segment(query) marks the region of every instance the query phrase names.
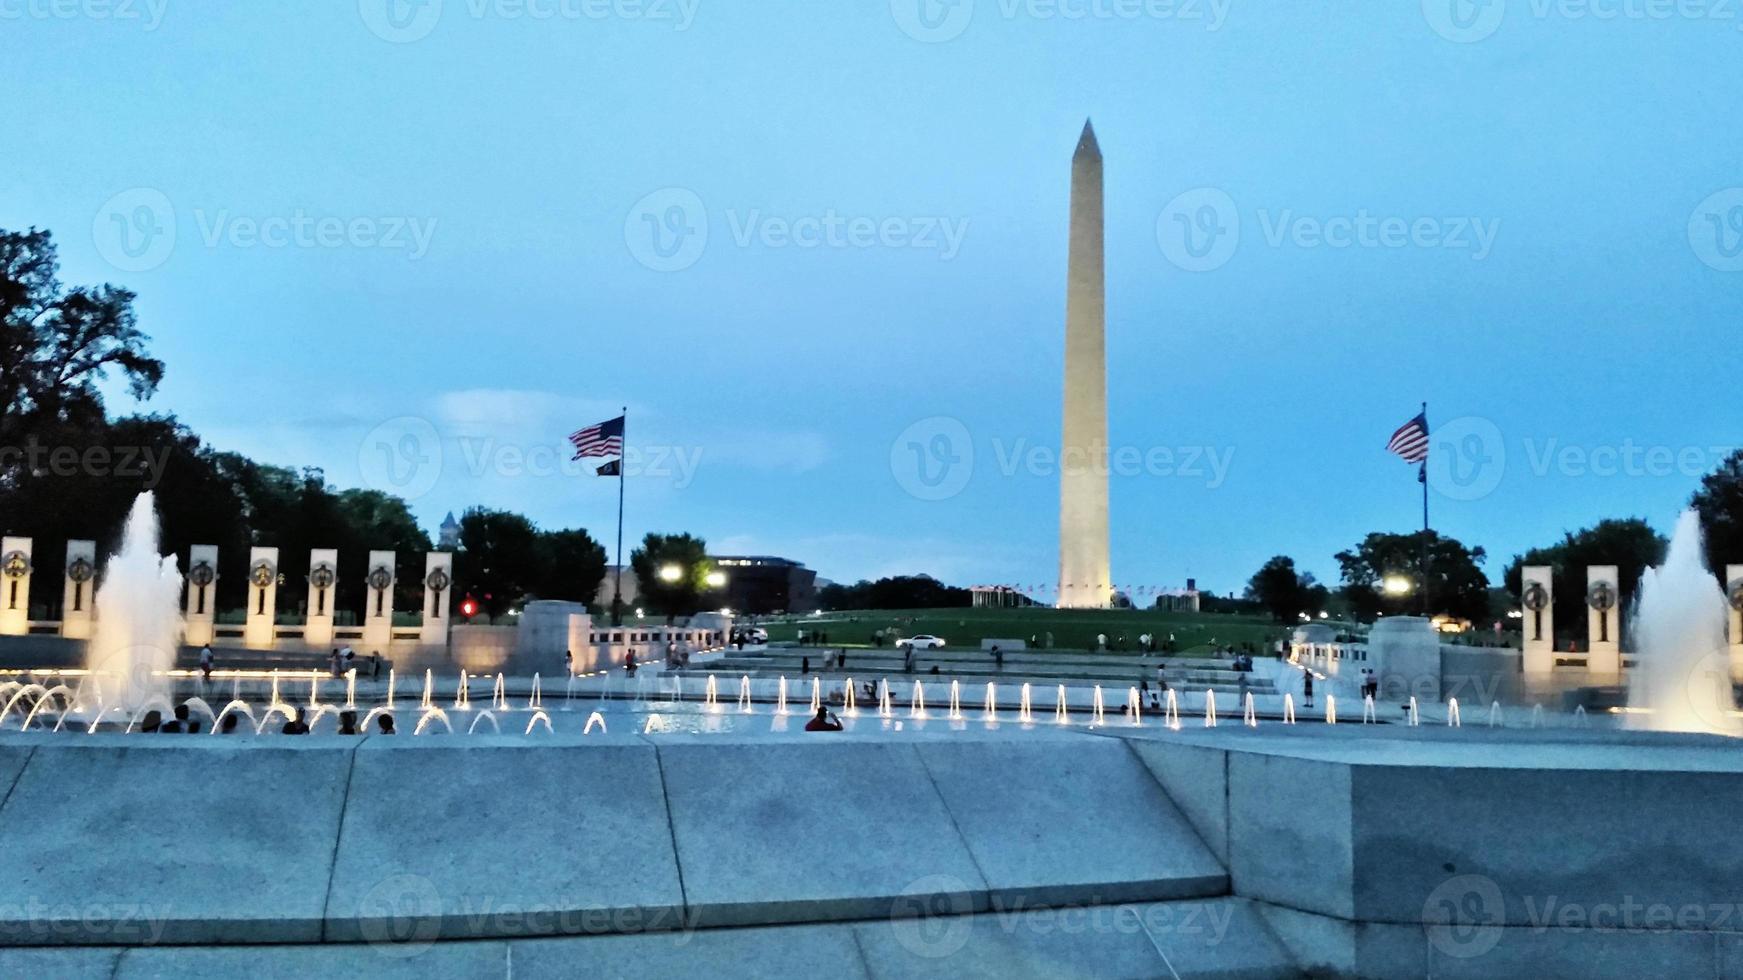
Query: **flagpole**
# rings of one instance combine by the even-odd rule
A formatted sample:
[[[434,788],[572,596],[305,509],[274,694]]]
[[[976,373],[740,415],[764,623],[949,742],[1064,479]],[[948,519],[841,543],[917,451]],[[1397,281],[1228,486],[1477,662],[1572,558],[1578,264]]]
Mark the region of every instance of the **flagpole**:
[[[617,581],[612,592],[612,626],[622,626],[624,622],[624,468],[624,453],[617,454]],[[629,405],[624,407],[624,452],[629,451]]]
[[[1422,613],[1426,619],[1430,614],[1428,586],[1430,539],[1429,494],[1426,454],[1419,473],[1423,499],[1423,539],[1419,590],[1421,594]],[[1425,437],[1429,431],[1429,424],[1427,418],[1427,404],[1425,400],[1422,404],[1422,415]]]

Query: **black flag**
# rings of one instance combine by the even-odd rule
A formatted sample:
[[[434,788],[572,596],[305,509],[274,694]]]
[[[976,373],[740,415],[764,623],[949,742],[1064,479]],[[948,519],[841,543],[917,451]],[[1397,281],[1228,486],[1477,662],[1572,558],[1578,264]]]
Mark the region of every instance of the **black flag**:
[[[618,459],[607,463],[597,469],[597,475],[603,477],[622,476],[622,460]]]

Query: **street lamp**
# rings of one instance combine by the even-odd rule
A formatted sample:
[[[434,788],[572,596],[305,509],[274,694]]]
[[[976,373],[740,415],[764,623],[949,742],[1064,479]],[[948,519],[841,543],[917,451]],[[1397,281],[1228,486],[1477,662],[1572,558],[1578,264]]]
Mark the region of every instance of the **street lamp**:
[[[720,571],[710,571],[706,577],[706,583],[710,588],[717,589],[724,587],[727,583],[727,577],[725,573]]]
[[[1408,577],[1400,575],[1391,575],[1384,579],[1382,585],[1383,590],[1386,594],[1394,596],[1402,596],[1410,594],[1414,588],[1414,584]]]
[[[683,576],[683,570],[678,564],[667,564],[660,569],[658,573],[659,578],[664,582],[668,584],[674,584],[680,581]]]

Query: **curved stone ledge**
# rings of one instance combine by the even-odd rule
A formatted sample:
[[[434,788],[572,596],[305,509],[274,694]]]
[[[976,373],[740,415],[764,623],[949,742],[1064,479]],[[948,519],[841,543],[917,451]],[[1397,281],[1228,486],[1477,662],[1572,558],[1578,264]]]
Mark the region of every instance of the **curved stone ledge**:
[[[659,932],[1180,899],[1227,894],[1228,875],[1124,741],[1078,733],[944,734],[506,738],[11,736],[0,742],[0,820],[17,842],[17,873],[0,879],[0,945],[189,945],[417,942]]]

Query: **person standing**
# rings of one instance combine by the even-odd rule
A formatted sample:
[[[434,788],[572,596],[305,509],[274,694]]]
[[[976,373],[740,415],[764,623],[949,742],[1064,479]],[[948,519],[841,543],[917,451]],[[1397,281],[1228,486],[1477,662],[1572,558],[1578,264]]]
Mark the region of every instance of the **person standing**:
[[[214,656],[209,644],[204,644],[200,654],[200,666],[204,683],[210,685],[214,664]]]
[[[1311,671],[1305,671],[1303,677],[1304,703],[1306,707],[1313,708],[1314,684],[1314,677]]]

